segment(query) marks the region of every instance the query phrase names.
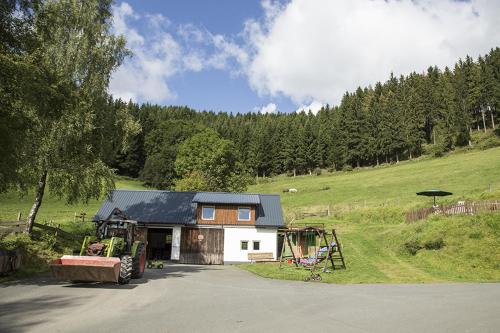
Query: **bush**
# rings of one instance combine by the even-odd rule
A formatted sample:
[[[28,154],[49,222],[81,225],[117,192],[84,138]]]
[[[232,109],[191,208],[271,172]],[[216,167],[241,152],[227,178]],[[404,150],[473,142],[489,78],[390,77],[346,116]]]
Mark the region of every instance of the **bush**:
[[[323,191],[330,190],[330,187],[329,186],[325,186],[320,189]]]
[[[500,127],[493,130],[494,135],[497,135],[495,136],[500,137]]]
[[[423,249],[423,247],[418,240],[414,239],[410,240],[408,240],[408,241],[404,243],[404,247],[407,253],[408,253],[414,256],[415,255],[416,255],[419,250]]]
[[[444,247],[445,245],[445,244],[444,240],[440,237],[439,238],[425,242],[424,247],[425,249],[430,250],[438,250]]]
[[[344,171],[348,172],[353,171],[353,167],[351,165],[347,165],[347,164],[343,166],[342,171]]]
[[[314,169],[314,173],[316,176],[320,176],[322,174],[322,170],[320,168],[316,168]]]
[[[493,136],[493,135],[481,140],[478,144],[478,148],[484,150],[500,146],[500,138],[497,136]]]

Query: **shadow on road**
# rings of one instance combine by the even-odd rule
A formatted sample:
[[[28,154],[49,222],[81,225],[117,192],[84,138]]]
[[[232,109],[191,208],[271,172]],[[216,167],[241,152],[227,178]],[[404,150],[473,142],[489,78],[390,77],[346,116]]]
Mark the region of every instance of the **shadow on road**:
[[[31,278],[22,279],[10,281],[4,283],[0,283],[0,288],[18,285],[34,285],[38,286],[57,285],[66,288],[95,288],[119,290],[128,290],[136,288],[139,285],[147,283],[148,281],[164,279],[181,278],[204,271],[211,270],[219,270],[223,269],[222,266],[198,265],[193,265],[175,264],[167,263],[163,269],[147,269],[141,279],[132,279],[128,285],[122,285],[115,283],[110,283],[92,282],[72,283],[64,281],[59,281],[53,278],[50,273],[44,273]]]
[[[49,316],[43,316],[51,310],[56,309],[67,309],[72,306],[80,304],[88,297],[72,297],[50,296],[43,296],[41,297],[29,298],[17,301],[0,303],[0,332],[23,332],[40,324],[51,320]],[[46,319],[32,319],[35,318],[39,318],[42,317]]]

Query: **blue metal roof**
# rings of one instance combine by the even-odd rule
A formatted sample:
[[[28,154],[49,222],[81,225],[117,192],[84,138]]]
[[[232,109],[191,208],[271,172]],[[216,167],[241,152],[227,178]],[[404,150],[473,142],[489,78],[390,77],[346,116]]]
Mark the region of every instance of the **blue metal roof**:
[[[194,192],[176,192],[164,191],[142,190],[114,190],[109,197],[103,204],[94,218],[94,221],[108,219],[114,208],[118,208],[127,215],[130,219],[135,220],[141,223],[190,224],[195,224],[196,204],[191,202],[196,193]]]
[[[256,205],[260,204],[260,200],[259,195],[255,194],[232,193],[210,192],[199,192],[194,196],[193,202],[201,203],[224,204],[243,204]]]
[[[114,190],[103,204],[97,213],[94,217],[94,221],[110,219],[113,209],[118,208],[131,219],[140,222],[138,223],[191,225],[196,224],[196,212],[197,202],[204,203],[237,204],[255,204],[257,210],[255,226],[280,227],[284,225],[280,199],[279,195],[245,194],[235,193],[181,192],[146,190]]]
[[[261,204],[257,206],[257,216],[255,224],[257,226],[262,226],[283,227],[284,225],[283,215],[279,195],[269,195],[259,194]]]

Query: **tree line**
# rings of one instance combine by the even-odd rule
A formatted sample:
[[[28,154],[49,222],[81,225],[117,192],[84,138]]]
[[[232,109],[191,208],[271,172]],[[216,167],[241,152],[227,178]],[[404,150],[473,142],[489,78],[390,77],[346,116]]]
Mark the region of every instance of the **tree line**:
[[[47,186],[52,193],[72,203],[101,197],[114,188],[115,173],[141,178],[146,184],[163,189],[224,191],[243,191],[252,179],[286,173],[290,175],[310,173],[322,168],[341,170],[412,158],[421,155],[428,145],[436,155],[459,146],[470,144],[470,131],[494,128],[498,120],[500,93],[500,49],[496,48],[476,60],[469,57],[458,61],[452,69],[431,67],[426,72],[397,77],[391,75],[386,82],[345,93],[339,105],[323,107],[316,115],[310,112],[266,114],[251,113],[237,114],[207,111],[197,111],[187,107],[138,104],[115,99],[107,91],[112,73],[130,53],[126,48],[125,38],[112,34],[112,0],[3,0],[0,6],[0,193],[16,187],[23,195],[34,191],[34,202],[27,219],[27,233],[31,231]]]
[[[439,155],[454,148],[471,144],[470,137],[472,131],[496,127],[500,103],[500,48],[494,48],[489,53],[474,60],[468,56],[457,61],[452,70],[447,67],[442,70],[433,65],[424,73],[412,73],[406,76],[395,77],[392,73],[387,81],[345,93],[338,106],[324,106],[316,115],[311,112],[267,114],[254,113],[236,114],[197,111],[187,107],[128,103],[118,100],[114,100],[114,108],[119,109],[126,108],[142,126],[142,132],[135,136],[128,152],[110,153],[108,163],[122,174],[143,179],[146,184],[160,188],[173,189],[182,176],[176,168],[176,160],[183,142],[210,128],[223,140],[230,140],[232,159],[238,162],[238,172],[254,177],[262,177],[284,174],[294,175],[311,173],[318,169],[340,170],[400,161],[420,156],[426,148],[432,154]],[[209,177],[205,167],[200,167],[198,177],[204,173]],[[231,186],[213,188],[213,190],[228,190]]]

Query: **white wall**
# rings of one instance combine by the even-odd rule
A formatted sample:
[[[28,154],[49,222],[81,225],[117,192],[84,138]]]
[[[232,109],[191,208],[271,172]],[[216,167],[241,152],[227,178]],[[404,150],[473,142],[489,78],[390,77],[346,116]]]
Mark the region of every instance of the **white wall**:
[[[248,257],[248,252],[253,253],[262,252],[273,253],[273,259],[276,259],[277,243],[277,229],[269,229],[250,227],[232,227],[224,226],[224,262],[249,262]],[[256,251],[253,250],[253,240],[260,241],[260,250]],[[241,250],[241,241],[248,241],[248,250]]]
[[[172,241],[171,256],[171,260],[179,260],[180,258],[180,250],[181,232],[181,228],[180,226],[178,227],[173,227],[172,230]]]

